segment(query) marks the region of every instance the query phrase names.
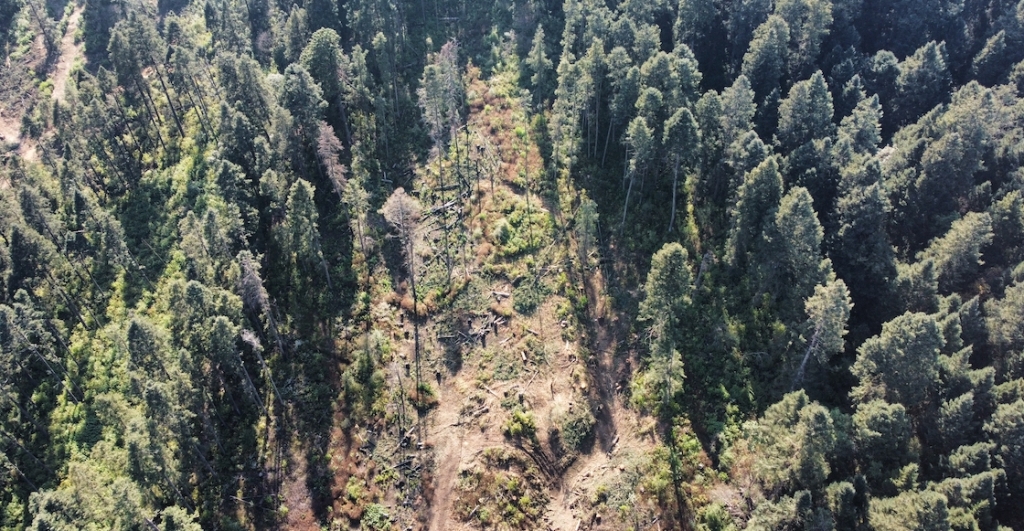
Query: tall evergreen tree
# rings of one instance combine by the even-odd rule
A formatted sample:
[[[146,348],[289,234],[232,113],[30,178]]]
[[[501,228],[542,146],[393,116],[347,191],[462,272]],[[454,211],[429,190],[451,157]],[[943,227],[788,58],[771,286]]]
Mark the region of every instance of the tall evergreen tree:
[[[766,228],[766,246],[751,259],[756,276],[758,300],[761,294],[767,294],[776,302],[779,315],[785,323],[797,323],[804,310],[804,301],[813,294],[815,285],[824,284],[831,269],[828,261],[822,259],[821,247],[823,230],[814,211],[810,194],[801,186],[790,190],[781,200],[772,224]]]
[[[531,48],[525,62],[530,72],[530,80],[533,92],[534,102],[539,104],[548,100],[554,92],[554,66],[548,55],[543,25],[539,25],[534,35]]]
[[[778,127],[775,134],[775,143],[783,154],[788,154],[813,140],[830,137],[836,131],[832,121],[833,115],[833,105],[832,96],[821,72],[817,71],[807,80],[794,84],[786,98],[780,103]]]
[[[788,72],[792,79],[803,79],[813,68],[821,52],[821,46],[829,34],[833,20],[833,6],[831,0],[781,0],[774,6],[774,13],[780,16],[786,23],[790,30]]]
[[[726,259],[729,264],[741,270],[745,270],[748,263],[756,263],[758,258],[749,254],[761,252],[763,247],[762,241],[766,230],[774,221],[782,197],[783,185],[776,158],[769,158],[754,169],[747,173],[739,189],[737,202],[731,221],[731,226],[726,247]]]
[[[840,172],[839,194],[835,211],[836,232],[829,246],[830,252],[837,275],[845,281],[855,304],[853,312],[859,322],[866,320],[877,326],[884,320],[886,301],[889,295],[889,286],[896,278],[895,256],[885,230],[886,220],[890,207],[882,186],[880,164],[876,158],[855,160]]]
[[[857,359],[851,370],[861,381],[851,392],[852,398],[862,401],[884,398],[887,402],[902,404],[912,412],[921,413],[932,397],[938,378],[938,354],[945,342],[934,317],[920,313],[906,313],[884,324],[881,334],[866,340],[859,349]]]
[[[947,65],[948,61],[945,44],[932,41],[921,47],[911,56],[899,64],[899,75],[896,81],[896,91],[893,108],[893,122],[900,126],[910,123],[937,105],[948,101],[951,93],[951,76]]]
[[[781,92],[781,84],[786,71],[790,33],[789,28],[785,21],[777,15],[773,15],[756,29],[748,50],[743,57],[741,73],[748,78],[755,95],[757,106],[756,123],[760,134],[770,136],[777,119],[778,102]]]
[[[645,297],[638,316],[641,321],[647,323],[651,347],[651,359],[647,379],[653,387],[648,392],[660,398],[661,403],[658,409],[662,415],[671,416],[673,397],[682,390],[683,364],[679,348],[680,328],[685,320],[691,304],[692,279],[686,250],[679,243],[669,243],[654,255],[645,286]]]

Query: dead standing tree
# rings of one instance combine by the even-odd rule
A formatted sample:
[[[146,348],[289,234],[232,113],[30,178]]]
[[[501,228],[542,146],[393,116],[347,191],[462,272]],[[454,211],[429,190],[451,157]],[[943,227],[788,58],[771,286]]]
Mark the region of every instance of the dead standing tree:
[[[280,336],[274,311],[269,295],[265,288],[259,271],[260,267],[257,260],[250,251],[246,250],[239,253],[237,260],[241,270],[237,288],[244,304],[257,320],[262,312],[279,351],[283,356],[284,352],[284,346]],[[251,346],[260,363],[262,370],[266,371],[267,377],[277,399],[283,404],[283,400],[274,380],[273,375],[262,354],[262,344],[251,332],[243,331],[242,336],[243,340]],[[239,356],[239,362],[254,393],[256,390]]]
[[[461,170],[460,150],[458,143],[458,132],[463,126],[464,95],[465,90],[458,63],[458,45],[452,40],[444,45],[439,53],[432,54],[429,62],[425,67],[417,93],[424,120],[429,130],[429,134],[434,145],[434,153],[437,160],[439,204],[447,205],[445,192],[449,189],[464,188],[465,180]],[[444,242],[444,252],[447,280],[451,280],[452,264],[450,238],[450,227],[448,223],[448,206],[440,211]],[[445,178],[444,161],[448,152],[448,142],[453,140],[455,155],[454,166],[457,182],[449,186]]]
[[[325,122],[321,121],[319,127],[317,139],[317,156],[340,202],[344,203],[343,192],[346,186],[348,169],[339,161],[344,148],[341,142],[337,137],[333,128]]]
[[[420,388],[420,351],[418,305],[416,286],[416,275],[414,245],[414,239],[416,231],[422,212],[422,207],[417,199],[405,193],[404,188],[397,188],[390,196],[381,209],[381,213],[392,227],[396,228],[401,244],[403,257],[406,263],[412,292],[413,312],[412,320],[414,328],[414,351],[416,390]]]

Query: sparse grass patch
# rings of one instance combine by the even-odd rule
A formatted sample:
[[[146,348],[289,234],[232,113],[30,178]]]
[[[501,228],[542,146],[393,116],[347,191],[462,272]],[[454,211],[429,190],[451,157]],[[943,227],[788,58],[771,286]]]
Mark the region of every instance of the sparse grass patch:
[[[460,472],[457,489],[461,494],[454,504],[454,513],[460,520],[488,526],[500,523],[512,529],[526,529],[534,527],[541,515],[543,507],[548,501],[543,489],[543,483],[536,468],[520,454],[499,448],[489,448],[483,454],[484,465]]]
[[[530,279],[522,282],[513,289],[512,296],[514,309],[521,314],[528,315],[532,314],[544,301],[551,292],[550,288],[540,279]]]
[[[436,392],[430,384],[425,381],[421,381],[417,386],[415,391],[410,397],[410,402],[421,414],[438,405],[438,401]]]

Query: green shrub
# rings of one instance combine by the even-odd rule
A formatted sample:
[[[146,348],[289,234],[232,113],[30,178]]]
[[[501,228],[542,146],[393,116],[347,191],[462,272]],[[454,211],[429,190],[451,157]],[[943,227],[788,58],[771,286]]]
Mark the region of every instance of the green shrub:
[[[384,506],[376,503],[371,503],[365,509],[361,521],[361,528],[376,531],[383,531],[391,528],[390,518]]]
[[[595,419],[589,408],[584,405],[577,405],[565,413],[557,416],[555,420],[563,446],[569,450],[578,451],[585,441],[591,436]]]
[[[509,437],[518,439],[525,438],[531,440],[536,440],[536,422],[532,412],[527,412],[521,409],[516,409],[503,427],[503,433]]]
[[[550,289],[540,280],[525,280],[513,289],[512,296],[514,309],[521,314],[527,315],[532,314],[550,293]]]

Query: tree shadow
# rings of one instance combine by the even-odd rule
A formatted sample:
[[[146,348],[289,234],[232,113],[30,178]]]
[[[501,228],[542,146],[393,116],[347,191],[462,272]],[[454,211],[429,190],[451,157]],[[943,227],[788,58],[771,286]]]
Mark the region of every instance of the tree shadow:
[[[291,441],[293,437],[300,442],[306,466],[305,484],[310,496],[311,508],[317,520],[324,524],[330,524],[330,508],[333,503],[331,492],[331,481],[333,477],[327,457],[329,452],[334,418],[334,399],[340,391],[338,383],[340,379],[334,357],[329,353],[306,344],[298,348],[290,357],[294,360],[289,367],[289,383],[282,392],[292,407],[293,416],[288,417],[281,425],[283,441]]]

